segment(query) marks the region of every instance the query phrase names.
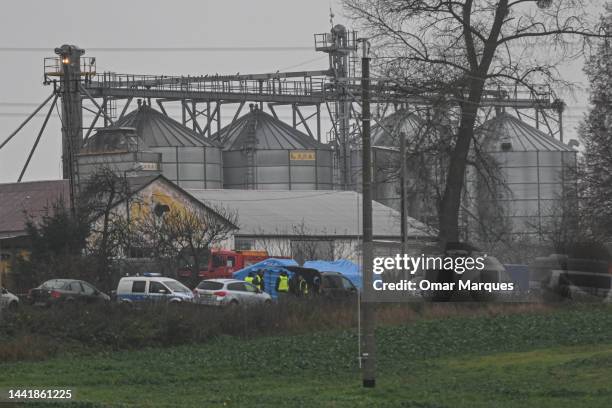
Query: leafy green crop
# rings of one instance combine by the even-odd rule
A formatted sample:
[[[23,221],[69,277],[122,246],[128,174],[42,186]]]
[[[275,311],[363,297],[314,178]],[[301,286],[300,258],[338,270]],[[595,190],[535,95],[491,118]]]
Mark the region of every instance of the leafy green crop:
[[[317,333],[295,336],[270,336],[245,340],[231,336],[219,337],[206,344],[64,356],[41,362],[0,364],[0,388],[20,386],[38,386],[71,387],[76,390],[77,400],[102,406],[159,406],[310,407],[446,407],[451,408],[504,407],[596,407],[609,408],[612,394],[612,308],[603,306],[580,306],[543,314],[467,318],[461,317],[419,321],[407,325],[379,328],[377,332],[378,360],[378,386],[372,390],[361,389],[357,356],[357,334],[354,330]]]

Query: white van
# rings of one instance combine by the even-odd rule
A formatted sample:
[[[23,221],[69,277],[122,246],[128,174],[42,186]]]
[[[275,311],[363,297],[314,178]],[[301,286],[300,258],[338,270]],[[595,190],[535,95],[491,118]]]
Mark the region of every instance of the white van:
[[[153,276],[145,274],[144,276],[137,276],[125,277],[121,279],[117,287],[116,296],[117,301],[123,303],[130,303],[150,301],[164,301],[173,303],[186,302],[192,302],[194,297],[192,291],[187,287],[175,279],[158,276]]]

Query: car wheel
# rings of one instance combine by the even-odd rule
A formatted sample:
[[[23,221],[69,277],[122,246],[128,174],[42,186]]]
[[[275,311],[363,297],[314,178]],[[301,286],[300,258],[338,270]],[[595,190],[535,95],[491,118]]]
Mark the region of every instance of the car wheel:
[[[269,299],[267,299],[263,302],[265,303],[263,304],[268,306],[272,304],[271,300]]]
[[[18,308],[18,303],[17,301],[13,301],[8,304],[8,310],[11,311],[16,311]]]
[[[229,306],[231,307],[235,307],[239,305],[238,301],[234,299],[235,300],[230,301]]]

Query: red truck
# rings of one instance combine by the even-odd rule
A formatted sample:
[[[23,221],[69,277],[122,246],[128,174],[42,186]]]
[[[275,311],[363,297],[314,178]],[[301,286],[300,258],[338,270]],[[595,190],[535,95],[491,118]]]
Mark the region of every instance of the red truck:
[[[227,278],[232,278],[232,273],[243,268],[266,259],[270,258],[269,254],[265,251],[246,250],[240,251],[221,249],[213,249],[202,252],[199,257],[200,269],[197,279]],[[177,274],[180,280],[185,281],[195,281],[191,266],[187,264],[178,270]]]

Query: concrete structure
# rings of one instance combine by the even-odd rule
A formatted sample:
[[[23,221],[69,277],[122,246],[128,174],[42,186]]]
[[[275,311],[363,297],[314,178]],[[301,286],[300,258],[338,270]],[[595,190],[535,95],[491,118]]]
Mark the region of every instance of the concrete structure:
[[[233,189],[289,190],[329,190],[333,188],[333,154],[329,147],[304,134],[281,121],[251,105],[251,111],[213,135],[212,139],[219,142],[223,147],[224,188]]]

